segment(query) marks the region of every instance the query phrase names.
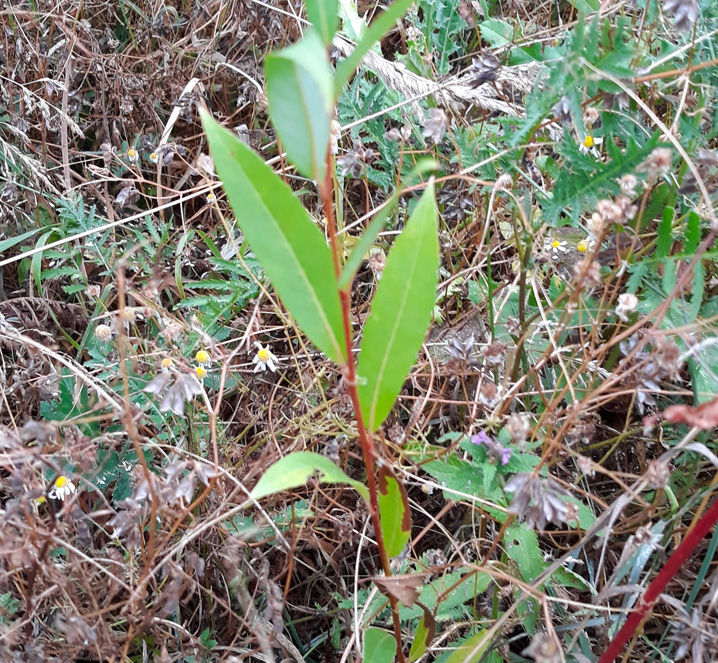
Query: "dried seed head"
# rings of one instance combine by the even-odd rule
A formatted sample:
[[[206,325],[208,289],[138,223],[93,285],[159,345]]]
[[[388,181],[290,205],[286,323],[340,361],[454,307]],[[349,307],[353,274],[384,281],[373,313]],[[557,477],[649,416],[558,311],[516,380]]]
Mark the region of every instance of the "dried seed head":
[[[436,108],[431,108],[429,111],[429,116],[423,120],[422,124],[424,128],[423,132],[423,136],[427,138],[437,146],[442,140],[447,127],[447,117],[443,110]]]
[[[587,127],[591,127],[597,122],[599,118],[599,114],[597,109],[593,107],[589,107],[585,109],[584,118],[584,123]]]
[[[490,382],[485,382],[482,386],[479,392],[478,399],[479,403],[489,410],[493,410],[499,402],[500,398],[499,390],[496,385]]]
[[[629,316],[636,311],[639,301],[636,295],[631,293],[622,293],[618,298],[618,302],[615,311],[618,318],[625,322],[629,322]]]
[[[507,173],[502,173],[496,181],[494,186],[498,190],[511,190],[513,184],[513,180],[511,176]]]
[[[483,353],[484,362],[487,367],[494,367],[502,364],[506,355],[506,344],[499,340],[496,340],[489,344],[486,348]]]
[[[603,234],[605,226],[605,222],[603,216],[596,211],[589,220],[587,224],[587,228],[593,240],[600,238]]]
[[[635,197],[636,193],[636,189],[638,184],[638,180],[635,175],[631,174],[626,174],[621,177],[618,181],[622,194],[631,198]]]
[[[106,341],[110,338],[112,334],[112,330],[110,326],[103,324],[101,324],[96,327],[95,332],[95,336],[98,340],[102,341]]]
[[[660,147],[654,149],[645,161],[639,167],[639,172],[645,172],[648,176],[649,180],[653,180],[668,173],[672,164],[672,151],[668,148]]]
[[[512,442],[519,444],[524,443],[529,436],[531,431],[531,421],[529,415],[525,414],[514,413],[510,415],[506,424],[506,429]]]
[[[622,194],[617,197],[616,201],[616,205],[621,209],[621,213],[625,220],[633,220],[637,211],[637,207],[633,205],[630,197]]]
[[[578,467],[581,472],[586,476],[590,478],[595,475],[594,463],[589,457],[585,456],[580,456],[577,461]]]
[[[645,476],[649,488],[654,489],[663,489],[669,484],[671,473],[670,466],[668,462],[656,460],[652,460],[645,472]]]
[[[619,223],[623,222],[624,218],[623,210],[621,208],[617,203],[606,199],[598,200],[596,207],[596,212],[601,216],[603,220],[609,223]]]
[[[555,635],[550,635],[545,632],[540,632],[534,636],[529,646],[521,652],[522,655],[532,657],[536,663],[563,663],[563,656],[560,642]]]

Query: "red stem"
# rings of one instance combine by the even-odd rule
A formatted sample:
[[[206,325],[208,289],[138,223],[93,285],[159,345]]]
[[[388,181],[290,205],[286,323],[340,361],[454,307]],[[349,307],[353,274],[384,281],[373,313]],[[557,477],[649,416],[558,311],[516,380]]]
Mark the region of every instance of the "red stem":
[[[353,339],[351,319],[351,298],[349,285],[345,290],[339,290],[342,312],[346,352],[345,380],[352,400],[367,477],[368,490],[370,498],[369,511],[373,525],[383,571],[387,577],[392,575],[389,557],[384,543],[380,517],[375,472],[375,454],[374,443],[365,426],[358,396],[356,368],[353,352]],[[326,162],[326,174],[324,182],[319,183],[319,192],[322,199],[333,256],[335,273],[338,281],[341,274],[341,268],[336,222],[333,206],[331,158],[328,152]],[[397,647],[397,661],[401,663],[405,661],[402,648],[402,638],[398,602],[394,595],[388,595],[392,613],[394,631]]]
[[[612,663],[620,654],[624,645],[635,632],[667,584],[677,573],[703,538],[718,521],[718,498],[684,539],[652,582],[640,600],[636,609],[632,612],[599,661],[599,663]]]

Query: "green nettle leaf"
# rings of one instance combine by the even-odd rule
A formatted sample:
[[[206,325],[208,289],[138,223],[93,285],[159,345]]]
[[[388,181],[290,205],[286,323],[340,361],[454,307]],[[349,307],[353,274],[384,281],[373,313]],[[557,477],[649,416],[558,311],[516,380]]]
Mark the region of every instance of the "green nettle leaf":
[[[378,473],[378,496],[382,534],[385,547],[389,557],[395,557],[401,553],[408,542],[411,534],[412,522],[408,498],[405,488],[392,473],[388,467],[381,466]]]
[[[384,421],[401,389],[422,345],[434,306],[438,275],[439,255],[437,232],[437,217],[433,186],[429,185],[402,233],[395,242],[388,258],[365,326],[358,366],[359,383],[358,388],[362,412],[367,428],[373,432]]]
[[[324,237],[287,185],[249,148],[230,132],[220,127],[204,110],[202,118],[217,172],[223,183],[238,222],[257,258],[283,302],[311,341],[336,363],[345,363],[346,351],[344,346],[341,308],[331,254]]]
[[[325,161],[329,144],[332,106],[332,83],[326,49],[316,31],[308,31],[302,40],[291,46],[267,57],[265,64],[267,94],[271,118],[289,158],[303,175],[319,181],[323,180],[326,166]]]
[[[364,638],[364,655],[363,660],[369,663],[393,663],[396,650],[396,641],[393,634],[379,628],[371,627],[366,630]]]
[[[333,484],[346,484],[354,488],[365,500],[369,500],[368,490],[361,482],[351,479],[329,459],[319,454],[312,452],[294,452],[284,457],[272,465],[264,474],[251,492],[251,496],[257,499],[283,491],[300,487],[306,485],[310,477],[317,475],[320,483]]]
[[[337,0],[307,0],[306,4],[308,17],[313,26],[321,37],[325,45],[331,44],[332,39],[337,28],[339,20],[338,11]]]

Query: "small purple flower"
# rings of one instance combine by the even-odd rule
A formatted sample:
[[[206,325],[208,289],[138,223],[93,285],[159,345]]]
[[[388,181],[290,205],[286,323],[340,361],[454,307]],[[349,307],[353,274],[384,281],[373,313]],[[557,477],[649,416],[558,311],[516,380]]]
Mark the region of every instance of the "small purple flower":
[[[478,445],[484,444],[488,446],[493,445],[493,440],[482,430],[480,433],[471,437],[471,443]]]
[[[510,460],[512,452],[511,449],[507,448],[502,448],[501,451],[501,462],[502,466],[503,466],[507,465]]]

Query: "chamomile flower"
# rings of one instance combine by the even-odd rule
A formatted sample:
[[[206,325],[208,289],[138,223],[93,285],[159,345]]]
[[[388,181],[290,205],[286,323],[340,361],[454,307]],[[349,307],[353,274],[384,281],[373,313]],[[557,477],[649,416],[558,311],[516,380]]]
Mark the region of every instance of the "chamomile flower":
[[[135,163],[139,160],[139,155],[136,149],[132,148],[130,148],[127,153],[128,158],[130,162]]]
[[[48,494],[50,498],[62,501],[76,492],[76,487],[72,481],[67,477],[61,474],[55,481]]]
[[[217,199],[216,195],[212,192],[211,192],[207,195],[206,200],[207,204],[211,204],[215,203]]]
[[[587,253],[590,247],[589,242],[587,239],[581,239],[577,244],[577,251],[582,254],[583,254]]]
[[[268,369],[274,373],[279,362],[277,358],[268,347],[264,347],[260,342],[254,342],[258,349],[256,354],[253,359],[254,365],[255,363],[254,372],[265,371]]]
[[[595,158],[599,158],[600,154],[597,147],[599,145],[603,142],[603,138],[591,136],[589,133],[584,139],[579,147],[580,152],[586,154],[591,153]]]
[[[209,353],[205,350],[200,350],[195,354],[195,359],[199,364],[204,364],[210,361],[210,357]]]
[[[150,160],[155,164],[159,162],[159,157],[158,153],[154,152],[152,152],[149,156]]]
[[[162,369],[168,369],[172,368],[173,364],[172,358],[166,357],[164,358],[163,358],[160,365],[161,365]]]
[[[195,369],[195,374],[197,378],[202,379],[207,376],[207,370],[202,366],[196,366]]]
[[[568,248],[567,249],[568,241],[551,240],[550,248],[552,255],[552,259],[557,260],[561,253],[567,252]]]

